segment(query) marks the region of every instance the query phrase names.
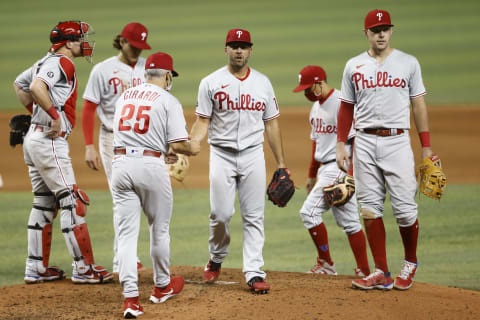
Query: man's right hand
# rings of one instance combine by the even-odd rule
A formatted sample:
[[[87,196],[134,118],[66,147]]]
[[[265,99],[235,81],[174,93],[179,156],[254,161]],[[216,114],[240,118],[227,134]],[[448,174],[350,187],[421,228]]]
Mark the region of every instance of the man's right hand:
[[[338,168],[346,173],[348,173],[348,169],[350,166],[350,161],[348,153],[346,150],[345,146],[345,142],[338,141],[336,145],[336,161]]]
[[[307,194],[309,194],[313,188],[316,182],[316,178],[307,178],[306,184],[306,188]]]
[[[59,118],[55,120],[53,118],[50,122],[50,129],[46,134],[49,138],[53,139],[58,138],[61,132],[61,118]]]
[[[86,146],[85,159],[86,162],[88,167],[94,170],[99,170],[100,168],[100,158],[98,153],[96,150],[94,145],[92,144],[93,145],[88,145]]]

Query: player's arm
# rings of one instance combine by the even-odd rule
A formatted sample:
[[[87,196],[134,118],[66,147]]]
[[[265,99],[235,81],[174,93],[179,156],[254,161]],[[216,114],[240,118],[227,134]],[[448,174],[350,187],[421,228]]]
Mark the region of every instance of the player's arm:
[[[430,157],[433,153],[430,143],[429,127],[428,120],[428,114],[427,107],[425,102],[424,95],[419,97],[413,98],[411,100],[413,116],[416,128],[419,135],[422,147],[422,159]]]
[[[210,121],[210,118],[202,117],[197,115],[197,118],[191,129],[190,137],[191,141],[196,141],[199,143],[204,139],[207,134]]]
[[[100,157],[96,149],[93,141],[94,133],[95,111],[98,105],[95,103],[85,99],[82,112],[82,127],[85,143],[85,160],[88,167],[94,170],[99,170],[101,161],[100,162]]]
[[[286,168],[286,164],[285,164],[283,147],[281,134],[280,127],[278,121],[278,117],[273,119],[265,122],[265,133],[267,137],[268,142],[276,160],[278,168]]]
[[[338,115],[337,128],[337,136],[336,155],[336,159],[337,165],[342,171],[347,172],[350,165],[350,161],[348,153],[345,147],[352,124],[353,120],[354,108],[353,104],[342,101],[340,107]]]
[[[188,156],[193,156],[197,155],[200,151],[200,143],[196,141],[185,140],[176,142],[169,144],[169,149],[173,150],[174,153],[179,153],[184,154]]]
[[[36,77],[33,81],[30,86],[30,91],[33,98],[36,102],[52,119],[50,125],[50,130],[45,134],[49,137],[53,139],[59,136],[61,129],[61,120],[60,116],[53,105],[48,93],[48,88],[47,84],[40,79]]]
[[[13,84],[15,92],[21,104],[25,106],[25,107],[31,114],[33,111],[33,98],[30,92],[25,91],[21,88],[14,82]]]
[[[306,182],[306,186],[307,194],[309,194],[313,188],[316,182],[316,178],[318,169],[320,165],[320,162],[316,161],[314,155],[315,157],[316,146],[316,142],[314,139],[312,142],[312,151],[311,160],[308,172],[308,177]]]

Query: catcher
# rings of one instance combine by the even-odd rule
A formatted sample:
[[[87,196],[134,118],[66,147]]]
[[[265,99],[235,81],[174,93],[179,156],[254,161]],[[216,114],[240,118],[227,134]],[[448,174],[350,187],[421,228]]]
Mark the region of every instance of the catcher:
[[[305,97],[310,101],[314,102],[310,114],[311,133],[310,137],[313,141],[312,156],[306,185],[308,196],[300,210],[300,214],[304,224],[310,234],[318,253],[317,262],[308,273],[332,275],[337,275],[335,265],[330,255],[327,230],[322,218],[323,213],[331,209],[338,226],[342,228],[347,235],[357,266],[354,270],[356,276],[360,277],[367,276],[370,272],[366,250],[366,241],[359,218],[356,201],[354,181],[351,170],[348,176],[338,169],[335,161],[336,157],[335,143],[337,139],[336,130],[337,116],[340,104],[338,97],[340,93],[327,83],[325,70],[318,66],[307,66],[301,70],[299,75],[300,83],[293,91],[295,92],[304,91]],[[353,142],[354,130],[349,133],[349,141],[348,148],[350,153]]]

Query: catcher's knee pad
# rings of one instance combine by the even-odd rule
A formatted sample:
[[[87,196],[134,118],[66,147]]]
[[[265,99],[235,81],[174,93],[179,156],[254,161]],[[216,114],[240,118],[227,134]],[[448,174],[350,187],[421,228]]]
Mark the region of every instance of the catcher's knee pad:
[[[48,267],[50,253],[52,233],[52,223],[57,211],[55,198],[52,193],[48,192],[43,193],[35,192],[34,195],[33,206],[28,223],[28,259],[39,261],[44,268]],[[42,272],[44,270],[38,270]]]
[[[89,199],[86,193],[82,190],[77,187],[77,185],[73,185],[71,190],[66,189],[60,192],[57,196],[57,200],[61,209],[64,210],[69,210],[81,217],[85,217],[87,210],[85,207],[89,205]]]

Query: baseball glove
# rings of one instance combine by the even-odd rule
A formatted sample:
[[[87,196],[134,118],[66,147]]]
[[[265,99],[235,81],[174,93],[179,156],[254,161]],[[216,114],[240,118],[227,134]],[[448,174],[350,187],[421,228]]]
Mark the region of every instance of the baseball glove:
[[[176,154],[177,158],[176,162],[171,163],[167,164],[168,170],[169,175],[178,181],[181,182],[183,181],[188,171],[189,165],[188,157],[182,154]]]
[[[9,125],[11,129],[10,134],[10,144],[13,148],[18,144],[23,144],[23,140],[30,127],[31,117],[30,115],[14,115],[10,120]]]
[[[268,199],[276,205],[280,207],[285,207],[293,195],[295,190],[294,182],[290,178],[290,171],[286,168],[280,168],[275,171],[272,179],[267,189]]]
[[[439,200],[442,196],[444,190],[446,186],[446,176],[442,170],[440,158],[436,155],[432,155],[431,157],[424,158],[420,167],[420,191],[424,194],[431,198]]]
[[[324,198],[327,204],[331,206],[341,206],[348,202],[351,199],[355,192],[355,184],[354,179],[351,175],[346,175],[341,178],[335,181],[335,183],[329,185],[323,188]]]

